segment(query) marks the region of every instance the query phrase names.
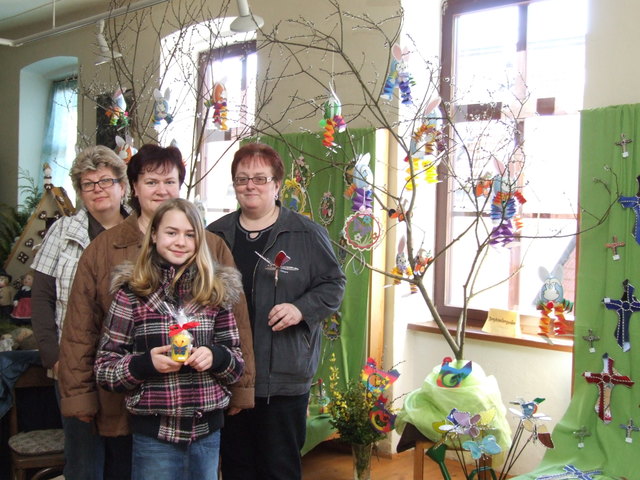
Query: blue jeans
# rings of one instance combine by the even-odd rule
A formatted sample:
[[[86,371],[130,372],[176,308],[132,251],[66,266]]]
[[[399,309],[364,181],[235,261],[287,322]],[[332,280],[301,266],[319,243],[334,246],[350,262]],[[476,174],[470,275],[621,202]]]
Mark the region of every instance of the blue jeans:
[[[133,434],[133,451],[132,480],[217,480],[220,442],[220,432],[219,430],[190,444],[174,444],[140,434]]]

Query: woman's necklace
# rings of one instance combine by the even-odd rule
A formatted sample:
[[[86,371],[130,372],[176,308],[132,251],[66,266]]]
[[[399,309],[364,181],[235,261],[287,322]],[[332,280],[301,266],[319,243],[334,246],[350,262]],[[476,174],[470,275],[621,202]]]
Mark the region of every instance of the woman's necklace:
[[[274,224],[276,220],[278,215],[279,209],[278,205],[274,205],[273,209],[266,215],[258,218],[253,219],[248,217],[241,211],[240,218],[240,224],[250,235],[256,233],[257,233]]]

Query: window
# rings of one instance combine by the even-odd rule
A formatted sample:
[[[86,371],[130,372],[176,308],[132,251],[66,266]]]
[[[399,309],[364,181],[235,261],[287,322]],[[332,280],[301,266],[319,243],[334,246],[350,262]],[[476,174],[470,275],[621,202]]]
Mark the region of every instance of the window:
[[[201,84],[198,104],[200,125],[203,136],[201,151],[200,181],[198,192],[207,209],[206,218],[207,222],[213,221],[227,213],[236,209],[237,204],[231,181],[230,166],[240,138],[247,136],[254,124],[253,114],[255,107],[256,77],[257,72],[256,45],[255,41],[251,41],[227,46],[202,53],[200,57],[200,77]],[[208,198],[216,200],[207,202]]]
[[[490,197],[469,195],[467,179],[474,185],[482,185],[482,180],[495,179],[501,166],[509,165],[507,180],[527,203],[515,202],[523,225],[512,242],[504,246],[490,247],[474,286],[477,295],[470,302],[470,319],[484,320],[488,308],[509,309],[536,316],[535,305],[543,282],[539,276],[540,266],[550,272],[558,267],[563,269],[564,298],[575,300],[575,239],[578,211],[579,110],[582,106],[584,78],[584,48],[587,2],[583,0],[496,1],[448,0],[443,16],[442,69],[442,96],[449,104],[455,128],[473,158],[472,163],[460,148],[448,162],[454,174],[438,185],[437,218],[442,219],[437,226],[436,251],[440,251],[464,230],[478,211],[474,198],[479,199],[482,223],[489,232],[493,228]],[[475,251],[474,235],[467,235],[447,251],[445,261],[436,263],[436,278],[446,280],[436,282],[435,295],[438,306],[445,315],[456,316],[463,301],[463,285],[468,282],[467,273]],[[513,128],[505,121],[509,111],[516,112]]]
[[[74,192],[69,171],[76,154],[75,149],[77,134],[77,81],[76,77],[52,82],[48,108],[47,120],[42,153],[43,164],[48,163],[52,169],[52,185],[64,187],[67,192]]]

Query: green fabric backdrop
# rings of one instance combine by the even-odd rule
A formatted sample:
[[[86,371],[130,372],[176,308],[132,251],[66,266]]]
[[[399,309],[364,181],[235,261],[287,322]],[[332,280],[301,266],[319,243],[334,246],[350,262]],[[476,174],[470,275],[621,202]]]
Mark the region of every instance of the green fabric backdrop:
[[[547,452],[539,468],[530,474],[516,478],[530,479],[562,472],[565,465],[571,464],[583,471],[602,469],[604,474],[592,477],[596,479],[622,479],[634,480],[640,478],[640,431],[632,435],[633,443],[625,443],[625,430],[619,427],[633,418],[636,425],[640,424],[640,312],[631,316],[630,329],[631,350],[623,352],[614,335],[617,321],[616,311],[606,309],[602,301],[605,297],[620,299],[623,292],[622,282],[628,278],[631,285],[640,288],[640,246],[632,236],[636,217],[631,209],[622,207],[617,201],[619,196],[635,196],[638,191],[637,177],[640,173],[640,105],[621,105],[581,112],[581,163],[580,184],[581,230],[593,228],[581,234],[579,241],[579,254],[574,355],[574,395],[567,411],[552,433],[556,448]],[[598,396],[597,385],[586,383],[583,372],[602,373],[604,352],[615,361],[614,368],[622,375],[626,375],[637,382],[632,388],[621,385],[613,387],[611,398],[612,421],[607,425],[596,415],[595,406]],[[605,248],[605,243],[611,242],[614,235],[627,244],[618,250],[621,259],[614,262],[611,250]],[[628,145],[630,155],[623,159],[621,147],[616,145],[622,133],[634,142]],[[584,448],[578,448],[578,441],[573,433],[584,425],[592,434],[584,439]],[[595,353],[589,353],[589,344],[581,338],[587,335],[590,328],[601,340],[594,343]],[[597,218],[603,216],[610,204],[611,213],[602,225],[597,226]]]
[[[327,228],[331,239],[338,243],[345,220],[352,213],[351,200],[344,197],[344,192],[347,187],[343,173],[343,166],[355,159],[354,150],[359,154],[370,153],[372,159],[376,159],[375,144],[375,131],[371,129],[354,129],[335,135],[335,143],[342,147],[333,152],[322,145],[320,136],[308,133],[286,134],[282,138],[260,137],[259,141],[270,145],[279,152],[285,164],[285,179],[291,178],[291,165],[294,159],[302,155],[313,173],[312,178],[308,185],[305,211],[310,213],[314,220],[318,221],[320,200],[324,192],[331,191],[336,200],[335,217],[333,221]],[[327,385],[329,380],[328,360],[332,352],[336,354],[336,365],[340,370],[342,383],[359,374],[365,360],[367,341],[370,272],[357,267],[357,261],[345,265],[347,284],[343,302],[339,311],[341,315],[340,336],[335,341],[323,337],[322,357],[316,378],[322,378]],[[317,415],[317,388],[313,388],[307,432],[307,440],[303,449],[303,455],[334,432],[328,422],[329,415]],[[374,168],[372,160],[370,168]],[[366,258],[370,259],[367,251]]]

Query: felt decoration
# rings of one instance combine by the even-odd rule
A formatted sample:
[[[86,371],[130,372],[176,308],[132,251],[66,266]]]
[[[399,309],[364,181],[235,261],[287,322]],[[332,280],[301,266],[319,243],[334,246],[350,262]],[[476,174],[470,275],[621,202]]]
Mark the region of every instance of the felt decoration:
[[[616,261],[620,259],[620,255],[618,253],[617,249],[626,245],[625,242],[619,241],[618,240],[617,236],[613,236],[612,242],[608,243],[605,244],[606,248],[611,249],[612,251],[612,257],[614,261]]]
[[[537,310],[541,311],[541,318],[539,324],[539,335],[548,337],[555,335],[561,336],[566,335],[573,335],[574,329],[574,321],[568,321],[565,317],[565,313],[571,312],[573,308],[573,303],[563,297],[562,279],[563,273],[561,266],[557,266],[550,274],[544,267],[539,267],[538,271],[539,276],[543,283],[536,306]]]
[[[336,202],[335,198],[331,192],[325,192],[322,196],[320,201],[319,214],[319,221],[322,225],[326,226],[330,225],[333,221],[335,216]]]
[[[595,336],[592,329],[588,329],[588,335],[582,337],[585,341],[589,342],[589,353],[595,353],[595,351],[594,342],[599,341],[601,337]]]
[[[627,149],[627,145],[633,142],[631,141],[633,140],[626,138],[626,137],[624,133],[623,133],[619,136],[621,136],[621,140],[620,141],[615,143],[616,145],[621,147],[621,153],[623,158],[627,158],[629,155],[629,153]]]
[[[573,432],[573,436],[577,438],[578,440],[578,448],[584,448],[584,438],[587,437],[591,436],[591,434],[587,428],[585,427],[587,426],[581,426],[579,430]]]
[[[470,361],[465,364],[462,368],[456,368],[451,365],[452,359],[451,357],[444,357],[437,379],[437,385],[444,388],[456,388],[460,386],[462,381],[472,372],[472,362]]]
[[[119,129],[128,126],[129,122],[126,101],[124,95],[125,89],[117,89],[113,94],[111,98],[111,105],[106,110],[105,115],[108,117],[110,125],[119,127]]]
[[[598,398],[595,405],[595,410],[599,417],[605,424],[610,423],[612,419],[611,410],[611,396],[613,387],[617,385],[623,385],[629,388],[635,384],[628,376],[621,375],[618,371],[614,369],[614,361],[606,352],[603,356],[603,369],[601,373],[585,372],[582,374],[588,383],[596,384],[598,388]]]
[[[622,206],[624,208],[630,208],[633,210],[635,217],[635,221],[633,230],[632,234],[636,241],[636,242],[640,244],[640,188],[639,189],[635,196],[620,196],[618,201]],[[640,175],[636,179],[640,187],[640,185]]]
[[[564,466],[563,469],[566,472],[554,475],[548,475],[537,477],[536,476],[536,480],[595,480],[592,475],[601,475],[602,471],[597,469],[583,472],[577,468],[573,465],[569,464]]]
[[[469,440],[462,443],[462,447],[470,452],[473,459],[478,460],[483,454],[490,455],[494,455],[499,453],[503,450],[501,448],[497,443],[494,435],[488,435],[480,440],[482,441]]]
[[[631,347],[629,333],[629,323],[631,315],[640,310],[640,303],[634,295],[635,288],[629,283],[627,278],[623,283],[623,294],[620,300],[613,300],[607,297],[602,300],[608,310],[615,310],[618,316],[618,320],[615,331],[615,335],[618,345],[622,348],[623,352],[629,351]]]
[[[163,94],[160,90],[154,89],[153,95],[155,100],[154,111],[152,119],[155,126],[159,126],[163,119],[167,125],[173,121],[173,117],[169,112],[169,106],[170,90],[168,87]]]
[[[368,390],[375,396],[379,396],[395,382],[400,375],[398,371],[394,369],[387,371],[378,368],[376,361],[373,358],[369,357],[361,373],[361,378]]]
[[[396,259],[396,264],[391,271],[391,274],[401,277],[410,279],[414,276],[412,270],[405,253],[406,239],[404,235],[402,235],[398,243]],[[413,294],[417,293],[417,286],[410,282],[410,293]],[[401,278],[393,278],[394,285],[399,285],[401,282]]]
[[[634,432],[640,431],[640,427],[636,426],[632,418],[630,418],[628,423],[626,424],[620,424],[619,427],[623,429],[625,429],[626,433],[625,440],[626,443],[633,443],[632,434]]]

